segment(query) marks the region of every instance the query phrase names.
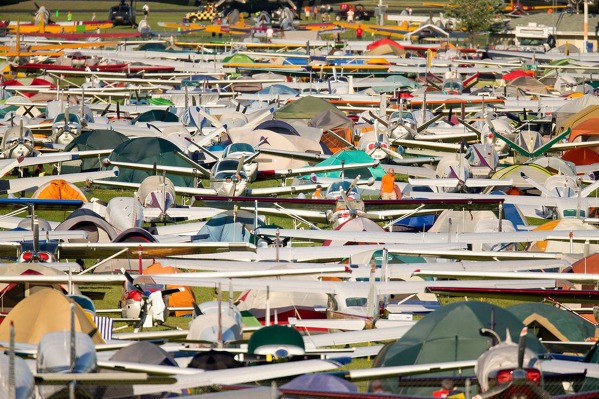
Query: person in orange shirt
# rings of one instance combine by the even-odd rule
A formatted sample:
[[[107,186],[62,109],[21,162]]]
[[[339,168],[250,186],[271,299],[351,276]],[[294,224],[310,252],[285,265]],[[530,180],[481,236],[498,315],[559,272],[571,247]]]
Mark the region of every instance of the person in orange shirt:
[[[395,183],[395,176],[394,169],[391,168],[387,170],[386,175],[382,177],[381,182],[380,197],[384,200],[396,200],[402,198],[401,192],[399,188]]]

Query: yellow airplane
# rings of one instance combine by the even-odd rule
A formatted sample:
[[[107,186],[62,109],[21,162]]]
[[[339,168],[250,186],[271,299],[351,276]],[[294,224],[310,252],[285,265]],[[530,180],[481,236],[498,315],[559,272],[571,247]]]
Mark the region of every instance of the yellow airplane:
[[[38,25],[32,24],[25,24],[9,25],[9,31],[12,33],[16,33],[19,28],[21,34],[44,33],[78,33],[100,29],[108,29],[113,27],[113,23],[110,21],[100,21],[97,22],[82,24],[65,25],[51,24],[46,24],[42,23]]]

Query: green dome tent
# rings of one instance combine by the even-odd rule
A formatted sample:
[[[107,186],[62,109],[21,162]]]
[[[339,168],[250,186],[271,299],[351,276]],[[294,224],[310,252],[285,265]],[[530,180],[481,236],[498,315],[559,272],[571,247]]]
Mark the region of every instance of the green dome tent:
[[[129,140],[125,135],[113,130],[94,130],[83,132],[65,147],[65,152],[76,152],[96,150],[113,149],[119,146],[120,144]],[[100,170],[101,166],[98,157],[91,157],[78,160],[62,163],[62,173],[78,173],[88,171]]]
[[[535,333],[537,337],[545,341],[583,341],[595,335],[595,327],[589,322],[567,311],[545,303],[523,303],[508,307],[507,310],[512,313]]]
[[[281,108],[274,113],[274,119],[311,119],[328,110],[332,110],[339,113],[345,117],[345,114],[327,101],[313,96],[306,96]]]
[[[519,334],[524,326],[514,315],[507,310],[497,306],[482,302],[469,302],[463,301],[444,306],[420,320],[400,339],[385,346],[377,356],[372,367],[382,367],[412,365],[441,362],[447,362],[469,360],[474,360],[491,347],[493,343],[490,337],[481,335],[479,329],[484,328],[494,329],[503,341],[506,336],[506,330],[509,330],[513,342],[517,342]],[[397,394],[422,395],[431,395],[435,387],[425,388],[399,385],[397,378],[381,380],[385,391]],[[546,353],[545,349],[534,335],[530,331],[526,346],[536,353]],[[419,374],[424,377],[441,376],[450,376],[452,372],[445,371],[438,373]],[[462,375],[474,375],[473,369],[462,371]]]
[[[169,140],[157,137],[143,137],[132,139],[122,143],[110,155],[109,160],[113,161],[153,165],[155,161],[159,165],[187,167],[193,166],[177,155],[182,150]],[[115,178],[116,181],[140,183],[147,177],[151,175],[151,172],[120,167],[119,177]],[[194,178],[168,173],[165,175],[172,181],[175,186],[188,187],[194,187]]]

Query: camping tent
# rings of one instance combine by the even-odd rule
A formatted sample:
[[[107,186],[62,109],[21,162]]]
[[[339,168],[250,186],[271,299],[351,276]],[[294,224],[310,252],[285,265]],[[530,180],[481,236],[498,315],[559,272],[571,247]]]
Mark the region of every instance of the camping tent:
[[[255,217],[252,213],[245,211],[240,211],[230,210],[216,215],[207,222],[193,239],[193,242],[250,242],[253,236],[249,231],[254,230]],[[261,227],[264,223],[258,219],[256,227]]]
[[[538,338],[547,341],[584,341],[595,335],[595,327],[589,322],[570,312],[549,304],[541,303],[522,303],[506,308],[533,331]]]
[[[114,130],[94,130],[83,132],[72,140],[65,148],[64,152],[76,152],[96,150],[113,149],[124,142],[130,139],[124,135]],[[81,159],[62,163],[61,172],[66,174],[71,173],[78,173],[86,171],[100,170],[101,166],[100,161],[98,157],[89,157]]]
[[[192,307],[195,302],[195,297],[192,289],[188,286],[179,286],[167,285],[166,289],[183,287],[185,291],[170,294],[168,304],[169,308],[180,307]],[[163,266],[158,262],[151,265],[142,272],[147,275],[171,273],[179,273],[180,270],[171,266]],[[192,314],[192,311],[178,310],[174,312],[177,317],[179,317]]]
[[[492,328],[504,341],[508,330],[513,342],[517,342],[519,333],[524,326],[520,320],[507,310],[492,304],[481,302],[458,302],[442,307],[421,319],[402,337],[396,341],[388,344],[379,352],[372,367],[385,367],[423,364],[428,363],[474,360],[491,347],[493,343],[492,337],[480,335],[480,328]],[[412,394],[431,395],[434,388],[419,388],[409,387],[398,384],[397,378],[390,378],[382,381],[384,390],[398,394]],[[529,331],[526,343],[526,347],[537,353],[547,352],[535,336]],[[421,376],[452,375],[446,371],[441,374],[432,372]],[[462,370],[463,375],[473,375],[473,370]]]
[[[43,199],[70,200],[80,200],[87,203],[87,199],[84,193],[76,186],[74,184],[61,179],[54,179],[42,185],[33,193],[32,198]]]
[[[76,304],[73,300],[67,297],[59,291],[47,288],[41,290],[19,302],[9,313],[0,326],[0,341],[8,341],[10,337],[10,325],[14,322],[15,330],[15,341],[22,343],[38,344],[41,338],[48,332],[69,330],[71,325],[71,304]],[[75,305],[75,329],[86,334],[93,332],[96,328],[94,323],[82,308]],[[96,330],[92,337],[94,343],[99,344],[104,343],[100,335]]]
[[[323,99],[311,96],[307,96],[284,106],[274,113],[274,119],[311,119],[327,110],[333,110],[340,112],[335,106]]]
[[[169,166],[192,167],[192,164],[184,160],[177,154],[181,152],[180,148],[167,139],[156,137],[142,137],[129,140],[122,143],[116,147],[109,157],[111,161],[125,162],[151,165],[155,162],[160,165]],[[150,172],[121,167],[119,175],[115,180],[123,182],[131,182],[140,183],[152,173]],[[172,181],[175,186],[190,187],[194,187],[194,179],[190,177],[184,177],[180,175],[167,173],[166,176]]]
[[[343,163],[347,165],[358,163],[374,163],[374,159],[368,155],[364,151],[356,150],[345,150],[337,153],[325,160],[319,163],[317,166],[325,166],[340,165]],[[346,170],[344,173],[345,178],[352,179],[360,175],[361,179],[367,179],[371,177],[379,181],[385,174],[385,170],[380,166],[360,169]],[[332,171],[317,174],[318,177],[325,178],[341,178],[341,171]],[[304,176],[304,178],[309,178],[309,176]]]

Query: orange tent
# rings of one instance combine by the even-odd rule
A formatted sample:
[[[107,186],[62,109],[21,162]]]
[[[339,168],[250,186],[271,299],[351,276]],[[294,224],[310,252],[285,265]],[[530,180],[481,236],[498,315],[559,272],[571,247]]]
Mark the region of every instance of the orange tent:
[[[192,307],[192,305],[195,301],[195,296],[190,286],[181,286],[167,285],[166,289],[175,288],[185,288],[185,291],[172,294],[169,297],[168,307]],[[145,269],[143,273],[145,275],[178,273],[181,271],[173,266],[163,266],[159,263],[154,263]],[[191,314],[191,311],[175,311],[175,316],[179,317]]]
[[[32,198],[47,199],[77,200],[80,200],[84,202],[88,202],[86,197],[80,189],[71,183],[61,179],[54,179],[40,186],[32,196]]]
[[[592,149],[588,148],[577,148],[566,151],[562,156],[562,160],[571,162],[578,166],[587,165],[591,165],[595,163],[599,163],[599,154]]]

